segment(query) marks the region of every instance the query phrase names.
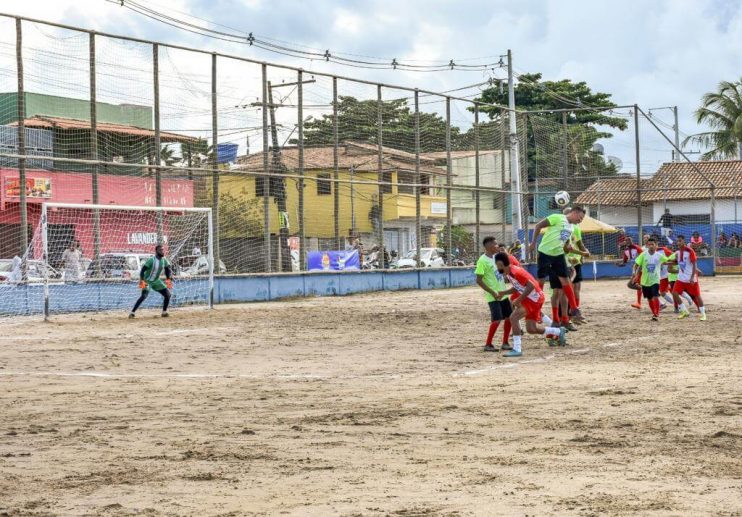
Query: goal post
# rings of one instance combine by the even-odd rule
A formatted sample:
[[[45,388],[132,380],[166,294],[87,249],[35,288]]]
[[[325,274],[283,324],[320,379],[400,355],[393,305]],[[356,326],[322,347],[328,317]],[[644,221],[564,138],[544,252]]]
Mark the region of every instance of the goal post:
[[[174,286],[170,305],[175,307],[200,304],[212,309],[214,301],[214,274],[222,268],[214,264],[212,208],[159,207],[55,203],[42,203],[40,218],[27,253],[29,260],[34,259],[42,264],[43,286],[43,313],[46,320],[54,313],[130,309],[136,299],[138,291],[139,272],[144,262],[153,255],[155,246],[161,244],[173,270]],[[142,308],[159,307],[162,301],[161,297],[155,294],[148,297]]]

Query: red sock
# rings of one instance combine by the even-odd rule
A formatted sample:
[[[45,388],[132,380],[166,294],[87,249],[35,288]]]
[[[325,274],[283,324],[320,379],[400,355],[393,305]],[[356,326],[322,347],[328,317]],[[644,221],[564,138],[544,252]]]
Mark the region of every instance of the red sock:
[[[576,309],[579,309],[579,305],[576,299],[572,284],[571,283],[567,283],[562,285],[562,289],[567,297],[568,302],[570,306]]]
[[[642,304],[642,292],[641,290],[637,290],[637,304],[640,305]]]
[[[507,344],[508,342],[512,326],[510,321],[511,320],[507,319],[504,324],[503,335],[503,344]]]
[[[552,320],[555,321],[559,321],[560,319],[559,312],[559,308],[558,304],[555,308],[555,306],[552,306]]]
[[[649,305],[652,312],[654,316],[659,316],[660,306],[659,301],[657,298],[653,298],[649,300]]]
[[[566,316],[562,316],[561,318],[561,322],[563,325],[567,325],[569,322],[569,318]]]
[[[487,337],[486,345],[492,345],[493,338],[496,331],[499,325],[499,321],[493,321],[490,325]]]

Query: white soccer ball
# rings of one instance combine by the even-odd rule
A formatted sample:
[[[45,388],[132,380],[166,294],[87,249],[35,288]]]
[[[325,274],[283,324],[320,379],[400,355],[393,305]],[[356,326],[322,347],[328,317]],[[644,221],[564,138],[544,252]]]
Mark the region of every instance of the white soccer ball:
[[[568,192],[564,191],[560,191],[555,194],[554,198],[556,203],[560,207],[565,207],[569,204],[570,200],[570,196]]]

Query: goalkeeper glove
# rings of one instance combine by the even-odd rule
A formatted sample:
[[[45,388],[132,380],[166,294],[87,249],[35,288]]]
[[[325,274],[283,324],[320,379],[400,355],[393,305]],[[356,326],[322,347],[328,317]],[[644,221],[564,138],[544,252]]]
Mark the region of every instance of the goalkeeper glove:
[[[140,280],[139,284],[139,288],[142,289],[142,290],[146,288],[147,286],[146,282],[144,280]]]
[[[172,289],[173,287],[173,283],[172,279],[166,279],[165,284],[166,282],[166,286],[168,289]]]

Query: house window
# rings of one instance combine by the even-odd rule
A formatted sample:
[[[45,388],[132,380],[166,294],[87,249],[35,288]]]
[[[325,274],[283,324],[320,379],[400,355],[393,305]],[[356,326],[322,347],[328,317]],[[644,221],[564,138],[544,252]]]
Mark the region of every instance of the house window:
[[[391,194],[393,191],[393,187],[391,184],[393,180],[392,173],[390,172],[382,172],[382,183],[390,183],[388,184],[381,185],[382,193],[386,193]]]
[[[258,197],[263,197],[264,195],[264,190],[266,182],[265,180],[265,176],[256,176],[255,179],[255,196]]]
[[[329,173],[317,174],[317,180],[316,185],[317,191],[317,195],[332,195],[332,183],[330,180],[331,177]]]

